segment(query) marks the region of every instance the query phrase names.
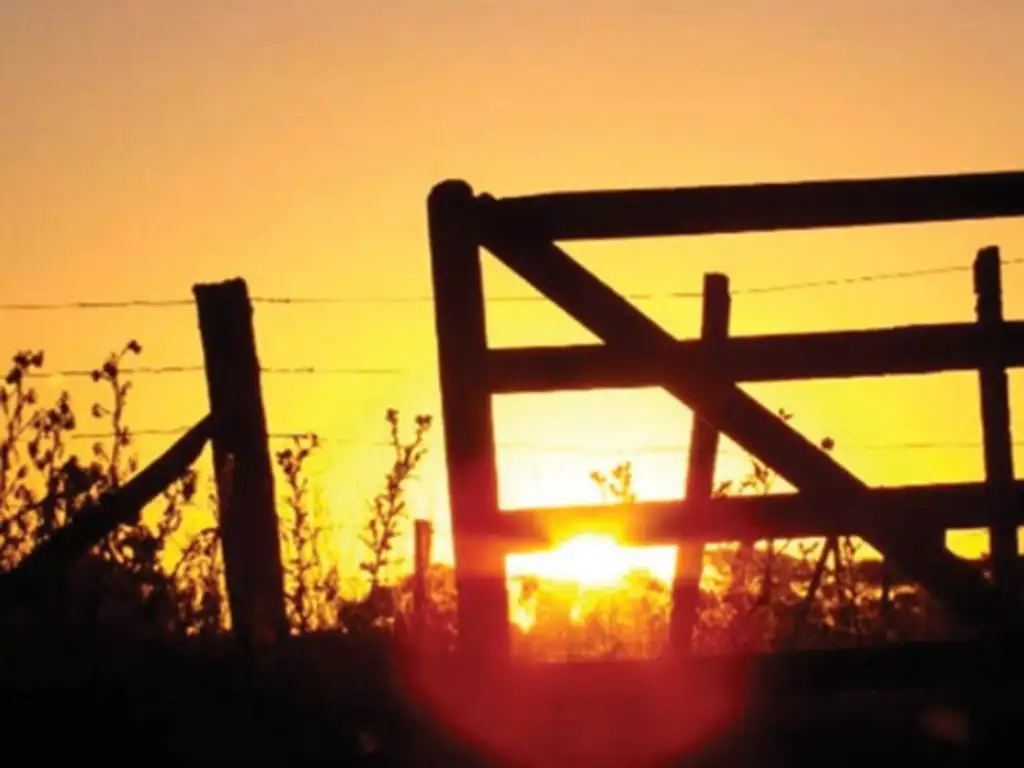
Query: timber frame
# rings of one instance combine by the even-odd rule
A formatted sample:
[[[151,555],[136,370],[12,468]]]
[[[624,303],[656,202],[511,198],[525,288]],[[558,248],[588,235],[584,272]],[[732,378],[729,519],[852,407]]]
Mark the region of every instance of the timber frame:
[[[612,530],[636,544],[841,534],[859,534],[908,576],[932,592],[964,623],[983,630],[1017,624],[1024,614],[1015,584],[1016,536],[1024,487],[1013,476],[1005,368],[1024,365],[1024,323],[1002,320],[998,249],[982,249],[975,264],[978,323],[916,326],[879,330],[731,338],[707,324],[704,339],[679,341],[570,257],[555,241],[752,232],[983,219],[1024,215],[1024,171],[983,174],[668,189],[563,193],[507,198],[478,195],[462,180],[437,184],[427,199],[444,431],[456,567],[460,651],[475,660],[503,661],[509,656],[505,554],[551,545],[550,531],[567,526]],[[724,434],[798,488],[798,493],[762,498],[709,499],[705,492],[685,500],[620,507],[499,510],[491,398],[494,394],[652,385],[662,385],[715,434]],[[977,369],[982,390],[986,483],[872,489],[736,386],[737,382],[935,372]],[[603,345],[492,350],[487,344],[481,265],[483,247],[603,341]],[[976,565],[957,558],[941,544],[945,528],[990,527],[996,579],[988,580]]]

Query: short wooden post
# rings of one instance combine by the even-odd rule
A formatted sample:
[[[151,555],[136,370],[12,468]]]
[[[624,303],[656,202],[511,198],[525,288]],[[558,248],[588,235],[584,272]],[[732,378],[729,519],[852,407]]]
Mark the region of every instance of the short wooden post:
[[[678,544],[675,578],[673,588],[673,603],[670,627],[670,642],[674,651],[681,654],[689,652],[698,615],[700,580],[703,568],[704,550],[703,541],[685,541]],[[694,412],[692,423],[685,494],[687,499],[710,499],[714,489],[714,477],[719,438],[719,432]],[[701,338],[707,350],[714,351],[716,344],[727,338],[729,333],[730,301],[728,276],[720,274],[708,274],[704,276]]]
[[[252,309],[244,280],[236,279],[217,284],[197,285],[193,288],[197,305],[211,412],[214,418],[213,457],[220,509],[219,519],[232,624],[240,640],[249,647],[282,641],[287,633],[279,534],[272,469],[260,383],[260,371],[252,322]]]
[[[978,253],[974,266],[974,284],[977,302],[976,309],[984,360],[979,372],[986,480],[991,494],[990,548],[995,582],[999,588],[1010,594],[1017,593],[1017,529],[1013,497],[1014,473],[1007,375],[1003,358],[1003,316],[999,248],[987,246]]]
[[[432,536],[433,532],[431,522],[417,518],[414,522],[414,581],[413,586],[414,614],[417,631],[422,635],[426,625],[426,621],[429,611],[429,593],[427,583],[427,578],[432,556]]]
[[[510,654],[504,548],[496,535],[499,521],[498,490],[491,391],[487,371],[487,346],[477,204],[472,189],[463,181],[445,181],[433,188],[428,200],[431,259],[442,410],[450,506],[453,527],[457,598],[458,637],[457,648],[464,661],[506,661]]]

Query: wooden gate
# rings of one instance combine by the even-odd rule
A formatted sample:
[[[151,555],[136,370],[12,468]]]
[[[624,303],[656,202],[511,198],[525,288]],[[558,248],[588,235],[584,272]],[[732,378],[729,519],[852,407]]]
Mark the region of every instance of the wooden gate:
[[[568,193],[501,199],[475,194],[465,181],[446,181],[433,188],[428,204],[443,416],[458,591],[459,648],[472,659],[502,660],[510,654],[504,555],[547,545],[556,521],[615,531],[636,544],[847,534],[861,536],[907,575],[933,593],[965,624],[988,629],[1020,620],[1020,593],[1013,583],[1017,559],[1016,533],[1024,488],[1013,476],[1005,368],[1024,365],[1024,323],[1003,322],[997,249],[983,249],[975,263],[978,323],[916,326],[879,330],[731,338],[705,324],[705,340],[679,341],[574,260],[555,241],[771,231],[1024,216],[1024,172],[992,174],[678,189]],[[691,410],[707,432],[724,434],[795,486],[799,492],[763,498],[688,499],[619,507],[499,510],[491,397],[498,393],[660,385]],[[921,373],[968,369],[980,371],[987,482],[872,489],[740,389],[736,382]],[[484,247],[605,343],[601,345],[491,350],[486,339],[480,247]],[[976,565],[957,558],[943,546],[944,530],[957,527],[990,527],[996,578],[988,580]]]

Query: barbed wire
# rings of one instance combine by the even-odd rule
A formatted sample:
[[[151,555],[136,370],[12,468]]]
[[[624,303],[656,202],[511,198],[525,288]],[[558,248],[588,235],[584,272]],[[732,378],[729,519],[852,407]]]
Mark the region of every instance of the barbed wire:
[[[497,449],[569,453],[591,454],[601,456],[635,454],[685,454],[689,447],[687,443],[643,443],[622,448],[612,447],[596,447],[592,444],[575,443],[555,443],[539,441],[497,441]],[[838,443],[833,450],[840,452],[844,450],[865,451],[974,450],[982,450],[982,441],[913,441],[866,444]],[[312,431],[304,432],[272,431],[268,433],[268,440],[277,442],[308,438],[315,435],[318,441],[327,444],[366,447],[392,448],[394,444],[385,440],[367,440],[349,436],[322,434]],[[148,428],[129,431],[133,437],[179,436],[185,434],[192,426]],[[115,435],[111,432],[74,432],[67,436],[71,440],[95,440],[112,439]],[[748,459],[751,455],[739,449],[719,447],[719,454]],[[1013,447],[1024,447],[1024,441],[1012,441]]]
[[[272,367],[261,366],[259,370],[262,374],[279,375],[343,375],[394,376],[408,373],[407,369],[393,367],[375,368],[339,368],[312,366],[282,367]],[[205,366],[198,364],[189,364],[185,365],[142,366],[119,369],[119,373],[125,375],[151,375],[197,373],[205,371]],[[40,379],[59,378],[91,378],[96,376],[98,369],[86,369],[67,369],[51,371],[32,371],[25,375],[30,378]]]
[[[938,267],[843,276],[810,281],[738,288],[732,290],[733,295],[757,295],[887,281],[930,277],[971,271],[974,265],[950,265]],[[0,311],[33,312],[71,310],[93,310],[139,308],[194,307],[193,299],[127,299],[122,300],[27,303],[0,303]],[[401,296],[332,296],[314,297],[257,295],[250,298],[253,305],[346,305],[371,304],[421,304],[434,302],[432,295]],[[623,292],[622,296],[633,300],[650,301],[662,299],[701,299],[704,295],[698,291],[669,291],[665,292]],[[486,303],[528,303],[550,301],[545,297],[538,295],[485,296]],[[1004,267],[1024,264],[1024,256],[1001,261]]]
[[[773,293],[867,283],[881,281],[910,279],[965,272],[973,270],[973,265],[952,265],[950,266],[872,274],[849,276],[813,281],[773,285],[735,290],[736,294],[756,294]],[[1001,265],[1005,267],[1024,263],[1024,258],[1016,258],[1002,261]],[[697,295],[702,298],[702,293]]]
[[[137,308],[159,308],[195,306],[194,300],[186,299],[128,299],[122,300],[88,301],[89,300],[61,302],[27,303],[8,303],[0,304],[0,310],[7,311],[23,311],[28,312],[66,310],[87,310]]]
[[[973,268],[964,264],[924,269],[848,276],[816,281],[763,286],[732,291],[737,294],[766,294],[863,283],[885,280],[908,279],[969,271]],[[78,309],[98,309],[124,307],[149,307],[192,306],[192,300],[138,300],[120,301],[89,301],[43,304],[0,304],[0,311]],[[266,297],[256,296],[250,300],[255,304],[274,304],[278,305],[301,304],[390,303],[433,302],[432,297]],[[366,368],[337,368],[313,366],[262,366],[261,373],[273,375],[369,375],[394,376],[409,373],[406,369],[398,367]],[[133,375],[178,374],[203,372],[204,366],[197,364],[145,366],[121,369],[123,374]],[[659,298],[702,299],[701,292],[669,292],[664,294],[644,293],[625,293],[624,297],[642,300],[651,300]],[[39,370],[28,375],[33,378],[78,377],[93,377],[95,369],[69,369],[48,372]],[[544,296],[506,296],[488,298],[492,302],[525,302],[548,301]],[[1024,264],[1024,257],[1004,261],[1003,266]]]

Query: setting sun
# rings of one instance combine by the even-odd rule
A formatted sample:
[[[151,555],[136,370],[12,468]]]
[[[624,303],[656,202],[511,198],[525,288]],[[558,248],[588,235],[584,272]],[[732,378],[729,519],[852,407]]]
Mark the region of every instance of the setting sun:
[[[574,582],[585,588],[613,587],[619,585],[629,571],[637,569],[649,570],[653,576],[667,583],[672,582],[675,566],[675,549],[671,547],[629,547],[621,545],[610,536],[591,534],[582,534],[567,541],[558,547],[549,551],[508,556],[506,563],[509,577],[533,576],[554,581]]]
[[[509,620],[525,632],[530,632],[537,623],[537,607],[535,590],[527,586],[527,579],[531,578],[568,596],[569,621],[580,625],[592,611],[595,598],[607,597],[625,590],[630,574],[648,574],[667,588],[674,576],[676,551],[674,547],[630,547],[621,545],[613,536],[585,533],[571,538],[555,548],[547,551],[510,555],[505,559],[509,593]]]
[[[106,759],[104,732],[149,763],[201,762],[539,766],[859,764],[879,750],[893,763],[997,764],[1017,746],[1019,645],[1004,641],[1024,614],[1024,462],[1024,2],[435,2],[0,2],[0,239],[5,267],[0,294],[0,702],[8,691],[6,763]],[[114,731],[109,723],[127,718],[157,727]]]

